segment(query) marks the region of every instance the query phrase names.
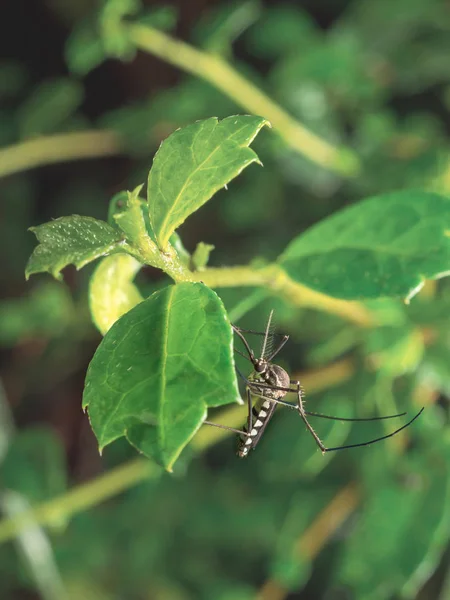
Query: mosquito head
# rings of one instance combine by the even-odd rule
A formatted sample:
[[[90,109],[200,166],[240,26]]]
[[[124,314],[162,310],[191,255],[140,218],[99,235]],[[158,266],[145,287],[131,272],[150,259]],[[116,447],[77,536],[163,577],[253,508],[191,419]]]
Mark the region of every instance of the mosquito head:
[[[254,360],[254,368],[256,373],[260,374],[264,374],[267,370],[268,364],[266,360],[262,358],[261,358]]]

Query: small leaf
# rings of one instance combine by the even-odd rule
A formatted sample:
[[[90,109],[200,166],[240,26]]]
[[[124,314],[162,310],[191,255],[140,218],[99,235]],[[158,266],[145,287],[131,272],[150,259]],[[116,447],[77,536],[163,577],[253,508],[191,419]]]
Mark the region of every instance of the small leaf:
[[[208,262],[211,251],[214,250],[215,246],[210,244],[207,244],[203,242],[199,242],[197,245],[195,250],[192,256],[192,261],[193,265],[196,270],[201,270],[205,268]]]
[[[314,289],[339,298],[352,299],[365,299],[383,297],[401,297],[409,299],[421,288],[425,280],[438,278],[450,273],[450,200],[436,194],[420,191],[402,191],[371,198],[338,212],[293,240],[279,259],[282,267],[293,279]]]
[[[163,142],[154,159],[148,180],[148,198],[150,221],[160,247],[164,250],[172,233],[189,216],[209,200],[215,192],[222,188],[252,162],[260,162],[255,152],[248,147],[262,127],[268,123],[264,118],[252,116],[231,116],[219,122],[217,118],[212,118],[198,122],[176,131]]]
[[[65,46],[65,58],[70,71],[77,75],[84,76],[103,62],[106,58],[106,51],[102,40],[98,32],[96,19],[92,18],[83,19],[73,27]]]
[[[107,223],[113,227],[117,227],[116,217],[124,211],[125,211],[128,203],[128,191],[121,191],[116,194],[111,198],[108,209],[108,216]]]
[[[98,348],[89,366],[82,407],[88,407],[91,424],[101,449],[116,439],[125,435],[133,445],[160,464],[169,469],[201,424],[209,406],[218,406],[239,400],[232,350],[232,332],[221,301],[213,291],[200,283],[182,283],[155,293],[132,309],[117,321],[108,332]]]
[[[123,244],[123,239],[118,232],[104,222],[90,217],[74,215],[68,217],[62,217],[35,227],[30,228],[35,234],[40,243],[33,252],[28,262],[25,273],[27,280],[32,273],[49,272],[57,279],[61,279],[60,272],[68,264],[74,264],[79,269],[99,257],[110,253]]]
[[[130,255],[119,253],[103,259],[96,269],[91,279],[89,291],[89,299],[92,318],[99,331],[104,335],[119,318],[143,300],[138,288],[132,283],[133,278],[143,265]]]

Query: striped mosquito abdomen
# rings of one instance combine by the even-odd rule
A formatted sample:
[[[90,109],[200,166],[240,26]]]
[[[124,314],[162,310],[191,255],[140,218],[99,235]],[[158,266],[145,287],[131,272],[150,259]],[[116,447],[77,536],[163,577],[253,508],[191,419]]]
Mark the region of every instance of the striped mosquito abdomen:
[[[279,399],[285,396],[287,392],[279,389],[270,389],[266,386],[269,385],[287,388],[290,382],[288,374],[282,367],[273,364],[267,365],[262,373],[255,372],[250,375],[248,389],[252,395],[259,397],[260,401],[252,409],[253,416],[251,428],[249,432],[247,425],[243,428],[247,435],[241,435],[238,440],[238,451],[237,453],[239,457],[246,457],[251,449],[256,447],[267,424],[271,418],[277,406],[276,402],[269,401],[272,399]],[[258,382],[264,384],[266,387],[258,386]]]
[[[241,435],[238,439],[238,446],[237,455],[242,458],[247,456],[250,450],[255,448],[261,437],[266,425],[273,415],[277,405],[268,400],[264,400],[259,407],[253,407],[252,411],[253,415],[252,431],[247,431],[247,424],[243,428],[247,435]]]

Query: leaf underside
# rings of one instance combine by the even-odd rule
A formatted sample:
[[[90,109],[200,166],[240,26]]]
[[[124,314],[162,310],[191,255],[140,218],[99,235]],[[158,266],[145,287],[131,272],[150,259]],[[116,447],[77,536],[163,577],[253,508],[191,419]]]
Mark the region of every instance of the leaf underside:
[[[89,302],[92,319],[100,332],[104,335],[117,319],[130,310],[143,299],[138,289],[133,282],[133,278],[143,265],[133,257],[124,253],[117,253],[102,260],[91,277],[89,288]]]

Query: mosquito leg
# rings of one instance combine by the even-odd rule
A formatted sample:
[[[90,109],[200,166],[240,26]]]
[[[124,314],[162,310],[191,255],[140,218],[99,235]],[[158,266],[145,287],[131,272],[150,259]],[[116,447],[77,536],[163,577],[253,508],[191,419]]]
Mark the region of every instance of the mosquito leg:
[[[243,435],[247,437],[248,433],[247,432],[243,430],[239,430],[234,428],[219,424],[204,420],[203,423],[204,424],[231,431],[238,434]]]
[[[247,387],[246,393],[247,392],[248,415],[247,424],[247,435],[249,435],[253,428],[253,407],[250,390]]]
[[[254,361],[254,354],[249,345],[243,334],[241,332],[239,328],[236,328],[233,324],[232,327],[235,332],[240,338],[243,343],[248,354],[251,362],[253,363]]]
[[[247,421],[247,431],[243,430],[240,430],[208,421],[203,421],[203,424],[205,424],[223,429],[228,430],[247,437],[249,436],[249,432],[253,429],[252,416],[252,408],[253,408],[250,390],[247,389],[248,416]]]
[[[281,341],[277,347],[266,360],[269,362],[273,360],[275,357],[281,350],[289,339],[289,335],[284,335]]]
[[[290,382],[297,385],[297,391],[298,411],[308,430],[314,439],[320,449],[324,454],[328,449],[324,445],[308,421],[305,412],[303,405],[302,395],[302,391],[299,380]]]

